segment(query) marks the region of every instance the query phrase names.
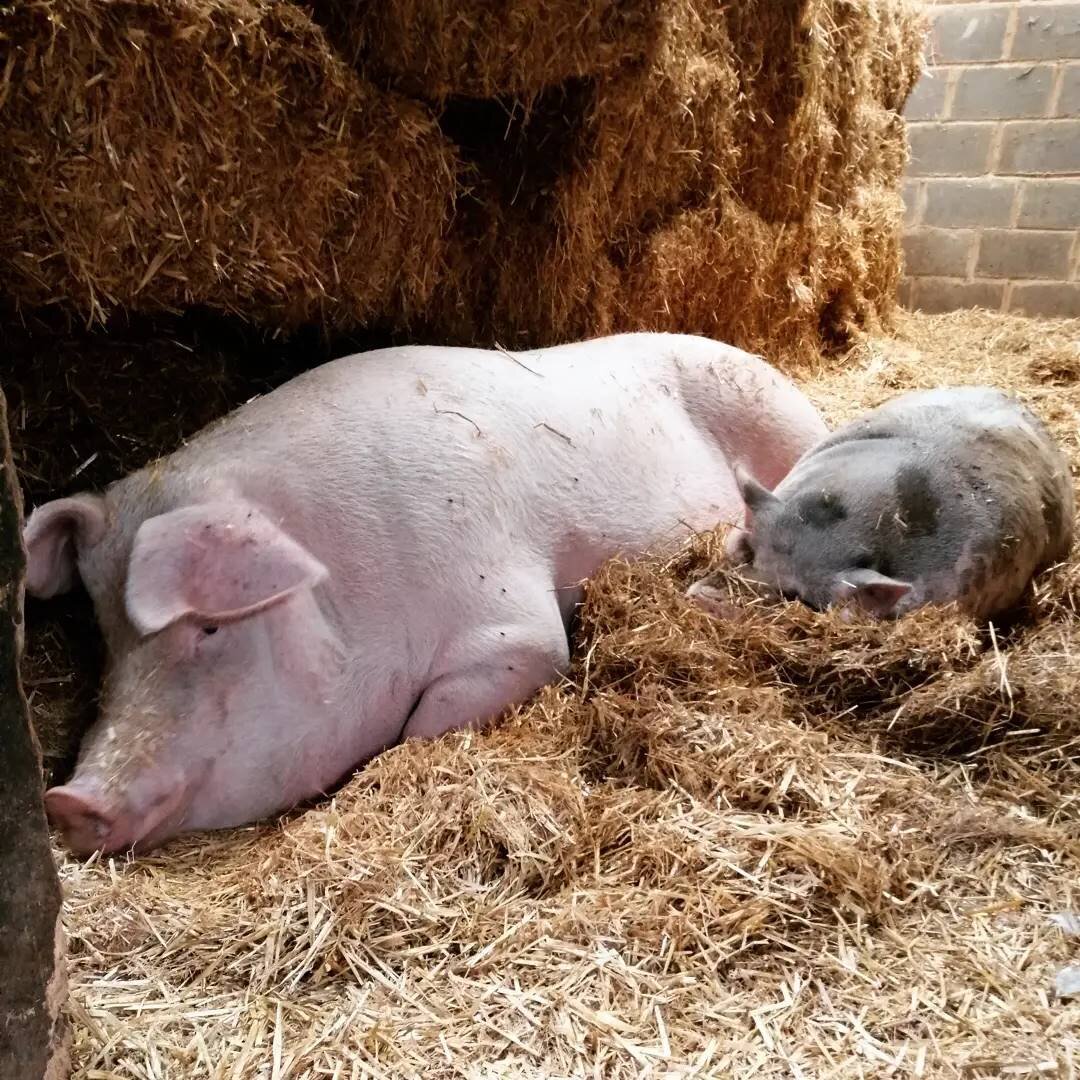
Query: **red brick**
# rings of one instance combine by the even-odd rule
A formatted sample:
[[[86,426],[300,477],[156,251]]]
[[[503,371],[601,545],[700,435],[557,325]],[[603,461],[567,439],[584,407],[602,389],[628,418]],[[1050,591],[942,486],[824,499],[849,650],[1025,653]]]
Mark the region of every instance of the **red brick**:
[[[966,275],[967,267],[975,236],[970,230],[919,229],[908,232],[903,238],[903,246],[906,272],[913,276],[945,276],[962,277]]]
[[[1014,180],[986,177],[969,179],[933,179],[926,181],[926,192],[923,222],[927,225],[951,228],[979,226],[1007,226],[1010,222],[1013,203],[1018,182]]]
[[[1055,317],[1080,317],[1080,283],[1041,283],[1026,282],[1014,285],[1009,307],[1010,311],[1036,316]]]
[[[987,170],[994,130],[994,124],[962,123],[916,123],[909,125],[908,132],[911,157],[908,171],[911,176],[971,176],[984,174]]]
[[[1054,71],[1052,65],[998,65],[969,68],[960,72],[949,118],[961,120],[1042,117],[1046,113],[1052,88]]]
[[[1019,278],[1066,279],[1069,271],[1069,260],[1073,237],[1071,232],[1043,232],[1008,230],[987,230],[982,232],[975,276],[997,278]]]
[[[1005,288],[1005,282],[982,281],[966,282],[947,279],[919,278],[914,283],[911,305],[914,309],[929,313],[939,313],[962,309],[978,307],[994,311],[1000,310]]]
[[[1050,229],[1080,229],[1080,180],[1033,180],[1024,182],[1017,226],[1023,228]]]
[[[1051,59],[1080,58],[1080,3],[1049,3],[1042,2],[1024,4],[1019,7],[1017,29],[1010,53],[1010,59]]]

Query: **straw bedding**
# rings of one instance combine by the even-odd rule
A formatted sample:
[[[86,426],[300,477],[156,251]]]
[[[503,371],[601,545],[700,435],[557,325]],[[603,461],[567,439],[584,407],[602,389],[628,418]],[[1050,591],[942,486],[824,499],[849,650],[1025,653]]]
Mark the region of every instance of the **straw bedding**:
[[[681,589],[718,560],[718,537],[703,536],[670,563],[611,564],[588,590],[572,676],[488,732],[406,745],[385,754],[327,801],[276,824],[180,841],[137,863],[63,861],[78,1059],[86,1077],[297,1077],[1074,1076],[1080,1056],[1080,1004],[1054,998],[1054,975],[1080,948],[1051,918],[1080,908],[1080,660],[1076,653],[1080,558],[1042,578],[1023,617],[990,633],[946,611],[919,613],[892,625],[848,625],[797,606],[753,602],[732,579],[733,617],[718,622],[682,602]],[[896,339],[871,338],[844,360],[802,371],[804,385],[835,422],[910,386],[989,380],[1013,388],[1045,417],[1080,468],[1080,324],[964,314],[901,317]]]

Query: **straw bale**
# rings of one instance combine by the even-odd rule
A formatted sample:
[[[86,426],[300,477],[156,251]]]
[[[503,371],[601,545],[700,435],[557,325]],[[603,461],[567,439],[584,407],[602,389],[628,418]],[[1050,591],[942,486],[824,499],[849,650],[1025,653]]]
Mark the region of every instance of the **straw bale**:
[[[863,242],[857,227],[842,235],[843,221],[825,209],[805,224],[771,225],[739,201],[724,199],[714,208],[686,212],[649,236],[627,276],[627,285],[615,324],[628,330],[652,325],[661,330],[690,325],[695,330],[777,358],[813,355],[832,314],[833,299],[843,291],[857,305],[864,294],[866,270],[858,261]],[[890,277],[898,273],[898,258],[881,255]]]
[[[389,80],[405,92],[433,100],[457,95],[480,98],[512,96],[528,99],[541,90],[573,78],[596,75],[647,56],[667,5],[650,0],[532,0],[449,2],[445,0],[405,0],[393,3],[367,3],[356,0],[312,0],[312,8],[341,52],[380,79]]]
[[[821,302],[808,279],[811,231],[797,224],[772,226],[737,199],[720,199],[715,207],[686,211],[642,239],[638,257],[628,266],[626,291],[620,298],[619,325],[627,328],[655,324],[660,330],[683,324],[722,340],[738,341],[749,350],[767,349],[769,356],[781,357],[799,347],[816,344],[816,311]]]
[[[672,168],[709,173],[711,155],[739,157],[738,167],[713,169],[714,179],[730,178],[748,198],[758,193],[760,214],[772,203],[793,213],[813,197],[824,168],[839,180],[846,160],[877,142],[854,115],[866,101],[899,114],[918,74],[923,19],[912,3],[883,0],[838,3],[833,0],[745,0],[732,4],[677,1],[585,4],[580,0],[519,0],[505,5],[483,0],[416,0],[392,4],[358,4],[353,0],[316,0],[314,10],[344,54],[367,73],[432,102],[461,97],[518,100],[527,106],[539,95],[571,80],[586,80],[597,89],[586,144],[596,144],[596,161],[588,171],[601,195],[619,190],[608,180],[632,166],[639,177],[620,180],[677,198],[676,190],[650,173]],[[666,154],[648,154],[648,142],[665,142]],[[623,156],[640,136],[645,153]],[[869,172],[857,174],[864,181],[875,179]]]
[[[595,80],[595,92],[582,119],[581,144],[574,166],[556,185],[552,197],[552,216],[572,243],[596,244],[605,240],[618,242],[623,231],[663,219],[686,207],[706,205],[729,185],[741,166],[742,146],[734,126],[740,107],[740,61],[728,36],[725,23],[709,5],[672,4],[649,63],[631,66]]]
[[[1043,576],[1020,618],[991,632],[948,611],[919,612],[894,624],[855,623],[758,598],[731,576],[732,616],[717,621],[682,599],[685,584],[720,563],[720,535],[703,535],[671,560],[609,565],[588,588],[571,675],[488,731],[405,744],[379,757],[333,796],[274,823],[175,841],[151,859],[79,862],[63,856],[77,1057],[86,1075],[471,1077],[683,1076],[1069,1076],[1079,1056],[1080,1004],[1052,997],[1055,973],[1076,959],[1076,945],[1049,916],[1080,909],[1080,724],[1075,713],[1080,555]],[[1080,467],[1080,325],[966,312],[950,316],[901,316],[896,339],[869,338],[848,356],[818,364],[804,386],[836,423],[909,386],[990,380],[1012,388],[1046,417]]]
[[[367,85],[331,51],[322,33],[298,7],[269,0],[45,0],[8,9],[0,42],[0,203],[4,208],[0,258],[8,295],[25,307],[60,304],[94,321],[117,309],[160,312],[199,304],[275,326],[314,320],[346,324],[405,315],[424,301],[434,282],[455,188],[453,151],[422,106]]]
[[[530,346],[621,329],[670,329],[711,334],[785,362],[822,346],[843,347],[855,332],[889,320],[900,270],[898,185],[908,153],[900,110],[917,74],[922,43],[923,16],[905,0],[725,5],[720,9],[673,0],[665,7],[648,60],[541,89],[525,103],[500,98],[492,108],[455,99],[445,105],[440,123],[459,143],[471,171],[450,244],[449,267],[422,322],[424,338]]]
[[[674,2],[660,27],[650,63],[625,68],[594,80],[595,92],[582,113],[582,148],[552,197],[552,216],[576,239],[580,232],[608,238],[630,228],[639,231],[680,211],[712,207],[719,197],[733,195],[769,223],[803,221],[819,202],[834,209],[846,208],[855,186],[880,184],[896,187],[906,161],[906,139],[900,114],[917,72],[924,26],[921,14],[903,0],[844,4],[804,1],[796,4],[748,3],[712,7]]]
[[[852,331],[888,318],[899,264],[895,195],[907,150],[900,111],[918,69],[923,20],[910,0],[821,0],[583,4],[578,0],[474,0],[368,4],[323,0],[315,6],[343,57],[298,7],[269,0],[50,0],[17,8],[3,42],[5,129],[0,135],[0,199],[11,215],[0,233],[0,256],[21,306],[57,304],[87,317],[205,305],[272,328],[321,321],[335,328],[382,324],[432,341],[533,346],[626,328],[665,327],[714,334],[776,357],[847,343]]]
[[[918,5],[890,0],[846,3],[817,0],[801,3],[747,2],[724,8],[747,102],[739,115],[735,140],[742,150],[739,170],[733,179],[736,192],[752,210],[769,220],[798,220],[816,201],[837,209],[845,205],[851,186],[870,183],[896,184],[903,167],[906,141],[898,118],[919,74],[925,19]],[[866,121],[875,111],[878,115],[872,124]]]
[[[822,344],[839,347],[854,334],[888,320],[901,268],[899,235],[902,201],[891,185],[858,189],[842,212],[818,206],[804,223],[769,223],[733,197],[718,196],[710,208],[682,212],[613,251],[614,245],[544,244],[545,230],[534,223],[495,217],[479,236],[451,240],[448,251],[449,272],[437,290],[422,333],[428,340],[441,334],[452,340],[525,345],[621,331],[646,329],[701,333],[766,355],[781,366],[812,362]]]

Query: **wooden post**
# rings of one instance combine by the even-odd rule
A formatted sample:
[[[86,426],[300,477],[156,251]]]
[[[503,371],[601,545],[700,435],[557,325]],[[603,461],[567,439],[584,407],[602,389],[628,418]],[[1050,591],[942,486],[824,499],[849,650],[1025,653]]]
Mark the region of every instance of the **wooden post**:
[[[0,1080],[64,1080],[70,1073],[70,1032],[63,1010],[67,989],[62,929],[60,924],[61,892],[52,855],[43,804],[41,761],[19,675],[23,638],[23,584],[25,572],[20,491],[11,456],[5,400],[0,391]]]

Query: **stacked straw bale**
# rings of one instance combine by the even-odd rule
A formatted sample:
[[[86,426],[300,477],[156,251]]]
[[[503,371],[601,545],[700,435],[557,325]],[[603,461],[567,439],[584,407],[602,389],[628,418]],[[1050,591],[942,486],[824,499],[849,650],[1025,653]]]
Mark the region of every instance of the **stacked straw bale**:
[[[422,106],[368,85],[333,53],[322,34],[297,7],[272,0],[43,0],[2,9],[0,16],[0,265],[8,294],[25,307],[60,304],[94,320],[120,309],[158,311],[202,305],[275,326],[315,320],[349,324],[407,313],[422,304],[433,284],[454,192],[453,151]]]
[[[312,16],[285,0],[44,0],[7,10],[0,40],[0,206],[0,263],[10,294],[23,308],[55,304],[95,319],[117,309],[155,311],[208,306],[272,328],[316,320],[347,329],[374,324],[434,341],[536,345],[622,329],[655,328],[705,333],[778,356],[838,340],[889,313],[898,273],[899,179],[906,153],[900,111],[917,74],[923,27],[912,0],[511,0],[311,1]]]
[[[362,61],[375,77],[395,82],[404,92],[436,100],[458,95],[473,98],[495,98],[509,95],[528,99],[541,90],[576,77],[594,76],[647,56],[665,14],[665,4],[647,0],[471,0],[397,0],[393,3],[370,3],[365,0],[312,0],[312,6],[343,53],[355,62]]]
[[[818,345],[889,312],[898,273],[899,179],[907,153],[900,111],[918,74],[922,19],[905,0],[706,3],[670,0],[652,4],[593,5],[580,0],[495,6],[484,0],[452,4],[439,0],[358,7],[341,0],[316,3],[335,39],[371,77],[425,96],[442,112],[444,130],[460,129],[462,154],[472,169],[451,240],[450,271],[436,291],[427,332],[463,341],[541,343],[622,329],[653,328],[702,332],[776,354]],[[623,27],[622,54],[609,47],[612,26]]]

